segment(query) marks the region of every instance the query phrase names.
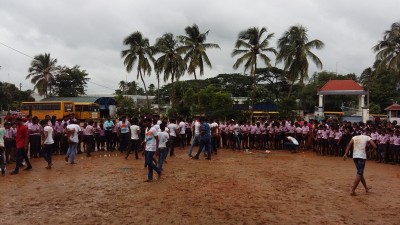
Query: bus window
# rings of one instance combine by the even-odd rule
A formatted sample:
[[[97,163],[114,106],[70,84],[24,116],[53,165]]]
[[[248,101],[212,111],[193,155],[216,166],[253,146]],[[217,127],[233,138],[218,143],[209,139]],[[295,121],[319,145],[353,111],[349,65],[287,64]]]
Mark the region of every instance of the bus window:
[[[65,112],[72,112],[73,110],[73,104],[67,103],[64,104]]]

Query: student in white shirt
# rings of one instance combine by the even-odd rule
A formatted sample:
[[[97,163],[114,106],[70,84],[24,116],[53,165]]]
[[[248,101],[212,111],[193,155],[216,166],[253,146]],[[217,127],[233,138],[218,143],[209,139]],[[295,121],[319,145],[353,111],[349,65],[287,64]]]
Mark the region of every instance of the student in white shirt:
[[[79,140],[78,135],[81,130],[80,126],[76,124],[77,122],[73,120],[71,120],[69,125],[65,128],[67,129],[68,137],[67,135],[69,145],[67,153],[65,159],[65,161],[70,163],[71,164],[75,164],[75,158],[77,147]]]
[[[52,165],[52,153],[54,145],[54,141],[53,137],[54,135],[54,131],[52,127],[48,125],[48,120],[43,120],[39,122],[41,123],[40,124],[43,128],[43,132],[41,145],[42,145],[43,156],[46,161],[49,164],[44,168],[48,169],[51,169]]]
[[[145,151],[146,151],[145,158],[146,156],[145,162],[148,168],[148,177],[146,181],[144,182],[151,182],[153,179],[153,171],[156,171],[159,179],[161,176],[161,170],[159,170],[157,166],[154,164],[153,159],[154,154],[158,151],[159,140],[158,137],[156,129],[153,127],[151,127],[151,121],[150,117],[145,119],[145,124],[147,128],[147,130],[145,134],[145,144],[146,142]]]
[[[176,133],[179,128],[178,127],[175,122],[177,121],[174,119],[173,118],[168,126],[170,138],[169,141],[169,151],[170,157],[174,156],[174,150],[177,138],[177,134]]]
[[[161,172],[163,169],[162,169],[164,161],[167,155],[167,144],[169,137],[168,133],[165,130],[165,125],[166,124],[162,123],[158,126],[160,126],[160,132],[157,133],[157,134],[159,141],[159,148],[158,146],[159,153],[158,168]]]
[[[138,159],[139,140],[140,131],[141,131],[139,126],[138,125],[138,120],[137,118],[133,118],[131,121],[130,131],[131,135],[131,141],[130,148],[128,148],[128,151],[126,156],[125,159],[128,159],[128,157],[131,151],[133,150],[135,154],[135,159]]]
[[[353,151],[353,160],[355,164],[357,171],[357,175],[354,181],[353,186],[351,191],[351,195],[354,196],[356,195],[355,191],[357,187],[361,180],[366,192],[369,192],[370,187],[367,187],[367,185],[363,175],[366,159],[366,148],[368,143],[372,146],[374,151],[377,147],[376,144],[373,142],[371,137],[364,135],[357,135],[352,138],[346,149],[343,159],[346,160],[351,147],[354,146]]]

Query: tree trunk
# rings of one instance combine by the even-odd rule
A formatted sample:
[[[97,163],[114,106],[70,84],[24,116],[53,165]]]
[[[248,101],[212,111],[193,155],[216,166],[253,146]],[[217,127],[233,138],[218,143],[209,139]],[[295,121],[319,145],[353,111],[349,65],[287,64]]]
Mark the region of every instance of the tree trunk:
[[[138,72],[142,81],[142,83],[143,83],[146,96],[146,101],[147,107],[146,105],[147,109],[150,109],[148,94],[144,79],[143,78],[141,71],[142,70],[138,70]]]
[[[290,87],[288,94],[288,99],[291,95],[294,83],[294,81],[292,81]]]
[[[160,108],[160,101],[159,90],[160,80],[158,75],[158,82],[157,93],[157,97],[158,111],[159,117],[161,115]]]
[[[197,80],[196,71],[194,71],[194,76],[195,80]]]

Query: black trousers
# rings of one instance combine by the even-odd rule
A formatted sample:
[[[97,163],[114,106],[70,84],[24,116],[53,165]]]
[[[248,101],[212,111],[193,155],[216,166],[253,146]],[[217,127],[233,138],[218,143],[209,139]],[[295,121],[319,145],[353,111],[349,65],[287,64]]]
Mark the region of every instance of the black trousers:
[[[36,158],[39,157],[39,153],[41,155],[40,151],[41,149],[41,139],[40,135],[31,135],[29,137],[30,151],[30,155],[31,159],[32,157]]]

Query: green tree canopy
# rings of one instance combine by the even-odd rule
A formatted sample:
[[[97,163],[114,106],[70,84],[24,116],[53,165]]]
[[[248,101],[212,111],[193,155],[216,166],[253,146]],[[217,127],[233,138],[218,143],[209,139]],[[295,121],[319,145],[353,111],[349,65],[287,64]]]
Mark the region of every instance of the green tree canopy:
[[[58,72],[56,64],[58,59],[52,59],[49,53],[39,55],[35,56],[31,63],[31,65],[28,70],[29,74],[26,77],[26,79],[31,79],[31,83],[34,84],[34,90],[38,91],[39,95],[43,95],[46,97],[52,94],[52,86],[54,83],[54,77]]]
[[[188,62],[187,71],[190,74],[194,74],[195,81],[197,80],[196,69],[199,68],[201,77],[204,73],[204,64],[205,64],[212,69],[212,65],[205,50],[212,48],[220,48],[218,44],[210,43],[205,43],[209,31],[202,33],[199,30],[198,26],[195,23],[194,25],[185,27],[185,35],[179,36],[179,38],[183,45],[178,48],[178,52],[185,54],[184,60],[187,64]]]
[[[308,76],[308,70],[309,66],[308,59],[309,58],[315,63],[317,67],[322,69],[322,61],[310,50],[314,49],[321,49],[324,47],[324,43],[317,39],[310,41],[309,40],[307,32],[307,28],[300,25],[296,25],[289,28],[278,41],[278,46],[279,52],[276,59],[276,63],[280,63],[283,62],[287,77],[291,84],[288,96],[292,95],[292,89],[295,82],[298,81],[302,84]]]
[[[83,95],[86,93],[85,89],[87,86],[87,81],[89,81],[88,74],[85,70],[81,70],[79,65],[77,65],[71,68],[65,66],[59,69],[60,73],[55,76],[54,83],[54,91],[55,95],[62,97],[75,97]]]
[[[142,35],[138,30],[124,39],[123,44],[129,47],[127,49],[122,51],[121,56],[124,60],[124,64],[128,73],[132,71],[134,65],[137,64],[136,71],[137,69],[137,79],[141,79],[145,90],[147,102],[147,106],[149,109],[150,105],[148,95],[144,78],[145,74],[150,75],[152,70],[152,66],[151,66],[150,62],[154,62],[155,60],[153,56],[153,47],[149,45],[149,40]]]

